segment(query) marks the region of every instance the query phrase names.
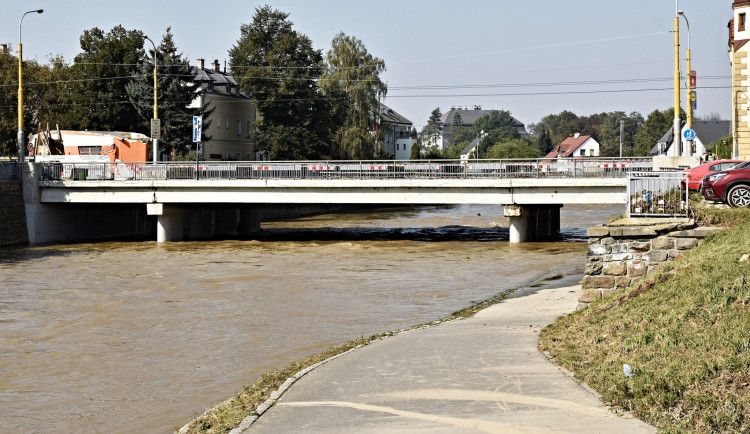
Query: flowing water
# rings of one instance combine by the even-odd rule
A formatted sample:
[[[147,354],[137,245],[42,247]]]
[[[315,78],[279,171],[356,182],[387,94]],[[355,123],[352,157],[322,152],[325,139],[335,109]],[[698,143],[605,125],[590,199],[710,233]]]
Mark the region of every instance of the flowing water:
[[[354,338],[439,319],[459,309],[545,275],[581,271],[586,256],[585,229],[621,212],[621,206],[567,206],[562,210],[563,242],[508,244],[508,220],[502,217],[502,207],[458,206],[383,209],[267,223],[256,240],[175,243],[123,242],[61,245],[0,250],[0,432],[170,432],[237,391],[259,375],[296,359]]]

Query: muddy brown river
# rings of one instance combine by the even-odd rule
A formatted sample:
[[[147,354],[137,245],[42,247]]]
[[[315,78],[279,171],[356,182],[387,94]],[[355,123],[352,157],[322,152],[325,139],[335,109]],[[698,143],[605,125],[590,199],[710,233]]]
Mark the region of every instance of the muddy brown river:
[[[551,243],[508,244],[508,222],[499,206],[457,206],[381,209],[263,224],[263,233],[254,240],[171,243],[159,245],[154,242],[114,242],[0,249],[0,432],[93,433],[170,433],[267,371],[298,358],[354,338],[434,320],[509,288],[523,285],[543,276],[582,270],[586,253],[585,229],[622,212],[621,206],[567,206],[562,209],[563,241]]]

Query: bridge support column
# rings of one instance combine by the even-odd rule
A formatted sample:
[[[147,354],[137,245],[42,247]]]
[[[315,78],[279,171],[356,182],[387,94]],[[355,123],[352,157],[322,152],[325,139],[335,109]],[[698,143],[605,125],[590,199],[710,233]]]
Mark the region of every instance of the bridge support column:
[[[504,208],[504,215],[510,218],[510,242],[515,243],[553,239],[559,235],[560,229],[560,210],[563,205],[506,205]]]
[[[157,215],[157,242],[178,241],[183,241],[183,232],[182,215],[179,208],[174,205],[167,205],[160,203],[151,203],[147,205],[147,215]]]
[[[238,231],[239,235],[249,235],[257,232],[260,230],[261,220],[261,210],[257,207],[253,207],[249,208],[241,208],[239,212],[239,218]]]

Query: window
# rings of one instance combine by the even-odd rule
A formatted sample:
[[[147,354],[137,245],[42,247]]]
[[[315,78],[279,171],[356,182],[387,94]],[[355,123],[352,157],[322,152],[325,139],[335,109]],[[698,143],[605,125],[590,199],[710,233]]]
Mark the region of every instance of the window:
[[[248,120],[246,123],[247,127],[247,137],[250,137],[251,135],[252,125],[251,121]]]
[[[229,129],[229,118],[227,118],[225,122],[225,128],[228,129]]]
[[[242,132],[241,124],[241,120],[238,119],[237,122],[237,135],[240,136],[241,136]],[[239,156],[238,159],[239,161]]]
[[[738,27],[738,31],[745,31],[746,18],[746,14],[744,13],[740,13],[739,16]]]
[[[221,120],[220,116],[217,116],[217,128],[220,128],[221,126]]]
[[[593,157],[595,153],[594,154],[594,149],[590,149],[589,151],[589,155]]]
[[[585,149],[581,149],[580,151],[580,155],[583,156],[587,155],[586,154],[586,150]]]

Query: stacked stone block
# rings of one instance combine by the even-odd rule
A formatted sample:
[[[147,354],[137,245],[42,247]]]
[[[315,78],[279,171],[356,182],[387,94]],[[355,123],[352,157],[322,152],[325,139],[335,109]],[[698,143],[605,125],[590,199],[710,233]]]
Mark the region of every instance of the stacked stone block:
[[[627,287],[632,283],[655,271],[665,264],[682,256],[683,252],[698,245],[700,241],[710,234],[724,228],[708,227],[695,227],[692,222],[667,223],[659,223],[630,226],[618,226],[616,221],[612,226],[604,225],[588,229],[589,242],[585,273],[579,298],[582,307],[619,289]]]

